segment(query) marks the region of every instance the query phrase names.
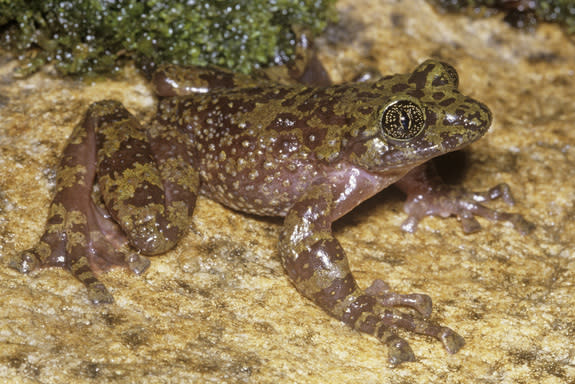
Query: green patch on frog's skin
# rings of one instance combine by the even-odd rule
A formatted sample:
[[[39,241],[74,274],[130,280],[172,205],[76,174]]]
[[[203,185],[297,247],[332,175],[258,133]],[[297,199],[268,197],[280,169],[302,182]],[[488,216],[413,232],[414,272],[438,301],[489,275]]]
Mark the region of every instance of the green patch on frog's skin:
[[[435,337],[453,354],[464,345],[464,340],[451,329],[428,322],[432,300],[421,294],[399,295],[377,281],[367,291],[359,288],[350,270],[345,252],[331,231],[331,223],[368,198],[396,181],[410,196],[410,230],[430,211],[445,216],[454,214],[465,219],[464,229],[476,229],[473,214],[513,222],[520,231],[528,227],[522,216],[492,211],[473,200],[479,197],[488,200],[502,196],[509,200],[511,195],[500,185],[484,195],[428,187],[435,175],[422,166],[428,159],[465,146],[481,137],[488,130],[492,117],[486,106],[458,92],[458,73],[449,64],[428,60],[409,74],[388,76],[376,81],[315,87],[241,75],[214,68],[163,67],[155,76],[155,88],[161,97],[156,116],[145,130],[119,102],[103,101],[93,104],[70,138],[58,170],[57,192],[51,207],[46,231],[36,248],[23,253],[15,266],[25,272],[40,266],[58,266],[67,268],[88,287],[90,300],[100,303],[114,300],[94,274],[119,264],[141,274],[150,262],[138,253],[150,255],[166,252],[186,233],[198,192],[236,210],[262,215],[286,216],[278,244],[283,266],[297,289],[327,312],[358,330],[376,336],[389,346],[391,365],[415,359],[408,344],[394,333],[396,327]],[[395,305],[414,308],[421,316],[407,315],[395,310]],[[92,194],[96,176],[99,188]]]

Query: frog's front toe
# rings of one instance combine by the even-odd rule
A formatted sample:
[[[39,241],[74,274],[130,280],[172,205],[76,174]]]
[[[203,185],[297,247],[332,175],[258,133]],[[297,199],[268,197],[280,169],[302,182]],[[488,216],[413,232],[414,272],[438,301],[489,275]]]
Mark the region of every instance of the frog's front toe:
[[[401,298],[411,298],[407,300],[398,300],[382,303],[381,296],[377,296],[370,292],[371,287],[358,297],[344,311],[343,320],[359,331],[374,335],[384,343],[389,349],[389,361],[391,365],[396,365],[416,359],[407,341],[397,336],[396,331],[401,328],[406,331],[433,337],[442,343],[445,349],[452,354],[457,352],[464,346],[465,342],[463,338],[450,328],[439,325],[422,316],[422,312],[427,312],[427,305],[431,306],[431,300],[425,295],[416,294],[408,295],[395,294]],[[399,311],[396,306],[412,307],[419,313],[411,314]],[[421,307],[413,306],[413,297],[425,303],[423,311]],[[386,295],[391,294],[387,291]]]
[[[407,341],[395,335],[392,335],[384,341],[388,349],[388,361],[391,366],[396,366],[402,363],[415,361],[415,356]],[[464,346],[465,342],[463,338],[448,327],[442,327],[444,332],[440,334],[440,340],[443,344],[445,348],[449,353],[453,354],[459,351]]]
[[[10,260],[8,265],[12,268],[15,269],[21,273],[27,274],[37,269],[40,265],[40,261],[33,250],[34,249],[30,249],[22,252],[15,257]]]
[[[439,334],[439,338],[442,343],[447,351],[452,354],[456,353],[465,345],[465,341],[463,337],[458,334],[451,329],[443,326],[443,331]]]
[[[415,361],[415,356],[412,350],[407,341],[395,335],[392,335],[386,339],[385,343],[388,349],[388,361],[391,366],[396,366],[402,363]]]
[[[424,318],[428,318],[431,314],[432,310],[432,300],[428,295],[422,294],[400,294],[392,291],[388,284],[379,279],[376,279],[369,288],[365,289],[365,293],[376,298],[377,302],[384,307],[393,307],[398,306],[409,307],[414,309],[421,314]]]

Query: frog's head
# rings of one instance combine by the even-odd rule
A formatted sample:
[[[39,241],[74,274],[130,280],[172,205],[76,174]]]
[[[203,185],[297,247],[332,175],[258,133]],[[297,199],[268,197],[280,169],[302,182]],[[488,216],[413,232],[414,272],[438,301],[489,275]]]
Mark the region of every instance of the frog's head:
[[[491,113],[485,105],[469,97],[462,95],[458,90],[458,74],[451,65],[433,60],[427,60],[416,68],[412,74],[388,76],[370,84],[370,90],[374,92],[379,91],[379,96],[356,101],[363,104],[364,110],[371,110],[371,115],[359,119],[363,129],[359,129],[357,136],[349,142],[348,160],[365,169],[377,172],[401,168],[411,168],[439,155],[461,148],[480,138],[488,129],[491,123]]]

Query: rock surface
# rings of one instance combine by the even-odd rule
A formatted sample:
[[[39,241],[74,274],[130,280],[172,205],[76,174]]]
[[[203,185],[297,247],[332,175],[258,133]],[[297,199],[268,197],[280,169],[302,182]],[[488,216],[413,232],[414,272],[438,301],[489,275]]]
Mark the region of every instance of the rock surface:
[[[54,166],[69,134],[90,103],[106,97],[120,100],[143,121],[153,112],[154,98],[145,81],[130,69],[121,78],[89,83],[57,78],[49,69],[19,82],[11,77],[16,61],[5,55],[0,57],[0,376],[10,383],[114,382],[165,383],[169,382],[276,383],[575,383],[575,128],[575,45],[555,26],[543,25],[533,33],[514,30],[498,18],[478,19],[437,13],[425,1],[340,0],[341,19],[318,44],[321,58],[336,81],[345,80],[372,66],[386,74],[408,72],[429,56],[452,63],[460,74],[461,91],[488,104],[495,116],[491,132],[463,153],[441,162],[450,180],[481,191],[503,181],[510,185],[518,203],[509,209],[501,201],[490,205],[520,213],[538,226],[532,234],[522,237],[509,225],[481,220],[483,231],[464,236],[456,219],[426,218],[415,235],[401,232],[400,224],[405,217],[399,192],[386,190],[338,221],[334,228],[350,259],[356,277],[364,286],[381,277],[399,292],[422,292],[431,295],[435,305],[432,318],[458,331],[468,343],[458,354],[448,355],[437,341],[404,333],[418,360],[391,370],[386,364],[387,351],[376,339],[356,333],[324,313],[296,292],[283,272],[275,246],[282,220],[258,218],[234,212],[201,197],[190,233],[174,251],[152,259],[152,267],[141,277],[117,269],[101,277],[117,299],[114,305],[94,306],[88,302],[85,289],[65,270],[51,269],[25,276],[7,267],[10,257],[34,244],[41,233],[55,179]]]

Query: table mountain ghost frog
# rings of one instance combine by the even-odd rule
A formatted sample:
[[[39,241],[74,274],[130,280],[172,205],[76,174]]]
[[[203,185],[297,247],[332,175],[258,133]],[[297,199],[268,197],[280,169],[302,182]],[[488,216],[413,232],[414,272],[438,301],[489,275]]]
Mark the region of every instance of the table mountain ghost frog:
[[[485,105],[459,92],[456,69],[443,62],[428,59],[411,73],[394,75],[371,81],[324,86],[273,82],[268,79],[235,74],[216,68],[181,68],[166,66],[154,75],[154,86],[160,98],[156,117],[144,128],[119,102],[107,100],[91,104],[82,122],[75,129],[64,151],[58,170],[56,193],[50,209],[45,232],[36,247],[21,254],[15,264],[23,273],[45,265],[68,268],[86,287],[93,303],[110,303],[114,299],[95,275],[114,266],[124,266],[136,273],[142,273],[150,263],[144,255],[156,255],[170,250],[187,231],[198,193],[234,209],[251,214],[285,217],[279,240],[279,252],[283,266],[296,288],[328,313],[360,331],[374,335],[388,346],[391,365],[415,359],[409,344],[394,333],[397,327],[438,338],[452,354],[464,345],[463,338],[449,328],[430,322],[431,300],[426,294],[395,294],[379,279],[369,289],[361,289],[352,275],[345,252],[331,231],[332,223],[371,196],[394,183],[408,194],[406,230],[412,231],[424,215],[459,216],[467,233],[479,228],[474,215],[512,222],[520,232],[527,232],[530,226],[520,215],[496,212],[478,203],[502,196],[510,202],[508,188],[502,184],[485,193],[470,193],[440,184],[433,168],[424,164],[432,158],[462,148],[480,138],[489,128],[492,114]],[[418,316],[399,312],[397,306],[412,307]]]

